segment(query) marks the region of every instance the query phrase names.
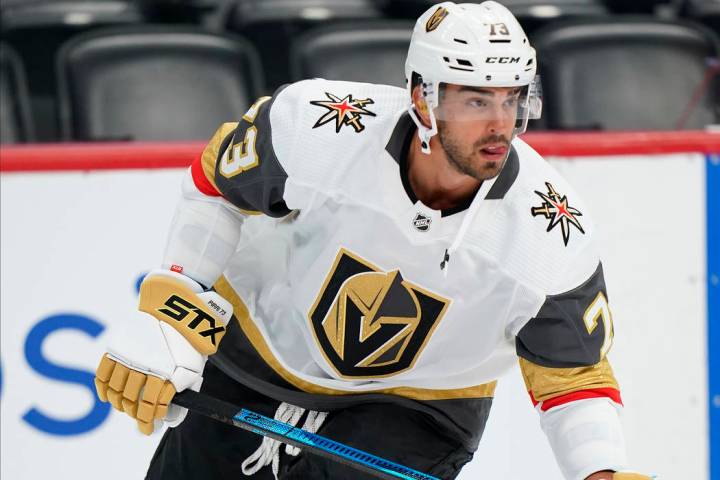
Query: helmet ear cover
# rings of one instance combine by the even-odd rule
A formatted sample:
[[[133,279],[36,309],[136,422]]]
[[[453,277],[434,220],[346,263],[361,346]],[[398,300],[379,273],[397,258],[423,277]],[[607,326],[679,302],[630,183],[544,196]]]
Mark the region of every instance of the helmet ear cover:
[[[411,118],[418,128],[417,132],[420,139],[421,152],[430,154],[430,139],[438,132],[437,127],[437,122],[433,111],[436,106],[436,97],[434,94],[434,85],[431,83],[424,83],[422,76],[413,70],[409,76],[408,88],[411,101],[407,111]],[[422,118],[418,115],[418,111],[423,114],[427,118]],[[419,91],[419,96],[414,95],[416,91]]]
[[[411,100],[417,109],[424,114],[427,114],[429,109],[428,104],[428,100],[426,92],[429,85],[423,82],[421,75],[416,72],[412,72],[412,77],[410,91]],[[415,94],[419,91],[419,95]]]

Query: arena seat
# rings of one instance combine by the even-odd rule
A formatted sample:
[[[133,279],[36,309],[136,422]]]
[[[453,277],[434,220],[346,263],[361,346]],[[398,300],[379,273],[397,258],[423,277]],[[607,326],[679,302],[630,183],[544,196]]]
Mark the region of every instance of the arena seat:
[[[254,49],[240,37],[215,34],[198,29],[151,26],[115,28],[83,34],[64,45],[58,55],[58,66],[62,128],[65,139],[82,140],[179,140],[208,139],[221,122],[237,120],[262,91],[261,67]]]
[[[0,22],[3,40],[14,48],[22,60],[28,76],[31,110],[33,114],[36,139],[40,141],[57,141],[59,137],[57,121],[57,86],[55,82],[55,59],[59,46],[75,35],[94,28],[141,23],[144,19],[133,0],[1,0],[0,4]]]
[[[534,46],[537,50],[544,95],[544,122],[548,129],[677,129],[700,128],[718,121],[720,94],[717,75],[713,75],[713,59],[718,57],[718,39],[711,31],[697,24],[637,16],[618,16],[605,19],[569,20],[547,26],[535,34]]]
[[[414,24],[403,21],[380,21],[348,25],[338,25],[318,28],[307,32],[293,43],[291,51],[291,69],[293,80],[318,77],[335,80],[344,80],[387,84],[405,88],[404,65]]]
[[[678,3],[678,0],[634,0],[630,1],[624,0],[603,0],[604,3],[613,14],[652,14],[659,8],[665,5],[673,6]]]
[[[73,28],[123,23],[136,23],[143,20],[133,1],[119,0],[40,0],[31,2],[24,0],[4,0],[0,9],[0,14],[2,18],[3,30],[10,31],[26,28],[58,27]]]
[[[500,2],[509,9],[516,15],[552,18],[558,17],[573,16],[600,15],[608,13],[604,3],[598,0],[503,0]]]
[[[23,65],[17,53],[8,45],[0,42],[0,143],[5,144],[26,142],[34,140],[33,127],[30,111],[29,98]]]
[[[716,32],[720,32],[720,0],[685,0],[683,13],[690,18],[703,23],[711,28]]]
[[[502,0],[498,1],[505,6],[516,16],[528,35],[538,27],[558,18],[604,15],[608,13],[606,6],[599,0]],[[391,16],[399,18],[416,18],[433,5],[439,2],[435,0],[389,0],[384,4],[384,8]],[[482,3],[480,1],[469,3]]]
[[[382,18],[382,13],[377,7],[374,0],[234,0],[221,22],[227,30],[234,31],[251,40],[259,53],[267,69],[265,73],[270,88],[275,88],[290,80],[289,64],[289,51],[293,38],[314,27],[340,22],[354,22]]]

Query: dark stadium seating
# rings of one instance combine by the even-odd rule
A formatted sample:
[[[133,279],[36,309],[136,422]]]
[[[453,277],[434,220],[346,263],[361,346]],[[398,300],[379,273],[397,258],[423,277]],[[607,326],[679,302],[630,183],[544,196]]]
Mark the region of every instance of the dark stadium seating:
[[[522,17],[555,18],[560,17],[577,16],[600,15],[608,13],[606,6],[602,1],[596,0],[501,0],[500,2],[513,12],[514,15]]]
[[[720,33],[720,0],[684,0],[685,2],[683,12],[688,17],[703,23],[710,27],[716,32]]]
[[[612,13],[623,14],[653,14],[660,7],[674,3],[676,4],[680,1],[685,1],[683,0],[623,0],[603,0],[603,3],[609,8]]]
[[[31,110],[34,116],[37,138],[41,141],[56,140],[58,136],[57,111],[54,60],[60,45],[76,34],[95,28],[114,25],[136,24],[143,21],[143,17],[136,7],[133,1],[109,0],[0,0],[0,20],[2,39],[11,45],[18,53],[22,59],[28,76],[28,81],[31,94]]]
[[[117,0],[88,0],[84,1],[50,0],[29,1],[25,0],[3,0],[0,12],[2,19],[2,26],[4,30],[16,30],[24,28],[35,28],[61,26],[68,28],[73,27],[140,22],[142,18],[133,2]]]
[[[609,13],[602,0],[499,0],[499,2],[507,7],[518,19],[527,33],[531,34],[535,29],[557,18],[563,18],[602,15]],[[415,19],[430,7],[438,2],[434,0],[387,0],[383,5],[384,10],[393,17]],[[480,1],[466,3],[482,3]]]
[[[542,26],[556,19],[599,16],[608,14],[606,6],[599,0],[501,0],[500,2],[508,8],[518,19],[528,35],[532,38],[533,32]]]
[[[134,0],[134,2],[145,17],[152,23],[184,23],[197,24],[202,23],[205,16],[217,9],[223,4],[224,0]]]
[[[405,88],[404,64],[409,45],[413,24],[405,21],[378,21],[349,25],[339,25],[319,28],[309,31],[293,43],[291,54],[293,80],[318,77],[336,80],[345,80],[389,84]]]
[[[382,18],[382,13],[376,6],[373,0],[234,0],[231,7],[227,10],[221,23],[229,30],[239,33],[250,40],[259,52],[267,69],[266,73],[267,83],[273,89],[288,81],[289,51],[292,40],[303,32],[320,25],[327,25],[339,22],[355,22],[364,20]]]
[[[29,98],[23,66],[16,52],[8,44],[0,43],[0,143],[5,144],[33,141],[34,137],[29,106]]]
[[[82,35],[63,46],[58,56],[61,114],[61,122],[65,139],[84,140],[172,140],[207,139],[221,122],[237,119],[262,91],[261,68],[256,54],[250,45],[240,37],[213,34],[198,29],[145,26],[102,30]]]
[[[550,129],[652,129],[701,128],[719,120],[719,75],[713,76],[713,63],[710,59],[718,56],[717,38],[707,28],[688,22],[658,20],[653,17],[627,17],[619,16],[604,20],[573,20],[551,25],[536,33],[534,43],[537,50],[544,92],[544,123]]]
[[[228,23],[233,27],[241,30],[251,25],[262,24],[266,25],[276,22],[290,23],[297,22],[305,22],[316,25],[327,21],[377,18],[382,15],[373,0],[235,0],[233,7],[228,13]]]
[[[211,110],[226,109],[220,116],[236,117],[253,96],[269,93],[283,83],[314,76],[404,85],[403,64],[412,23],[436,0],[0,0],[0,41],[14,49],[25,71],[30,100],[8,107],[5,99],[3,115],[16,115],[21,108],[19,130],[3,125],[2,139],[7,142],[11,131],[14,141],[56,141],[62,139],[131,138],[205,138]],[[702,83],[712,75],[713,61],[705,59],[717,54],[706,38],[713,35],[688,24],[653,20],[679,17],[707,25],[711,31],[720,32],[720,0],[498,0],[518,16],[533,44],[538,43],[546,106],[542,120],[530,123],[530,129],[625,128],[672,128],[681,123],[689,129],[717,120],[719,76]],[[238,34],[252,44],[258,55],[241,53],[241,66],[222,76],[222,88],[239,88],[222,107],[195,108],[194,120],[179,121],[175,111],[183,111],[195,100],[209,106],[212,92],[186,94],[185,86],[159,87],[181,79],[168,68],[152,70],[151,65],[170,65],[184,71],[180,64],[202,62],[210,70],[227,68],[223,55],[234,57],[234,48],[219,48],[226,53],[205,55],[189,47],[187,58],[162,52],[170,43],[151,44],[149,49],[99,39],[71,55],[67,49],[62,53],[60,75],[55,75],[59,45],[90,40],[98,29],[137,26],[164,23],[167,34],[175,28],[203,28],[225,38],[225,33]],[[144,118],[150,126],[123,117],[143,95],[149,95],[156,106]],[[109,95],[99,101],[98,92],[107,92],[105,81],[116,91],[127,90],[128,103]],[[118,60],[94,52],[97,45],[111,45],[122,53]],[[126,83],[115,82],[102,71],[133,71]],[[160,111],[172,112],[173,125],[155,120]],[[655,13],[642,18],[616,14],[626,12]],[[613,96],[586,93],[600,89],[616,92]],[[107,107],[118,108],[122,115],[110,115]],[[12,82],[3,80],[4,96]],[[147,82],[150,69],[158,81]],[[101,108],[88,106],[97,101],[106,105]],[[684,112],[695,102],[693,113]],[[62,88],[57,85],[58,78],[64,78]],[[136,39],[143,29],[133,30]],[[77,67],[68,61],[77,58]],[[630,81],[640,85],[630,89]],[[264,70],[257,69],[258,58]],[[248,52],[246,43],[239,50]]]

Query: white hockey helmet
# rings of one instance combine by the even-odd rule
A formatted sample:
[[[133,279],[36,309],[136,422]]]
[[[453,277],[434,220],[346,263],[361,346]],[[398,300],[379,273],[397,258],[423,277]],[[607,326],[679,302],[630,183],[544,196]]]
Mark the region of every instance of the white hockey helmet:
[[[524,133],[529,118],[540,118],[542,104],[539,81],[536,77],[537,64],[535,50],[531,46],[519,22],[507,8],[492,0],[476,4],[456,4],[452,2],[445,2],[432,6],[417,20],[412,36],[405,67],[408,92],[412,100],[413,79],[419,77],[422,81],[422,92],[428,107],[431,124],[430,129],[420,122],[411,101],[409,112],[416,124],[424,153],[429,153],[430,138],[437,133],[436,119],[434,109],[439,106],[440,83],[480,87],[526,87],[521,95],[514,135]]]

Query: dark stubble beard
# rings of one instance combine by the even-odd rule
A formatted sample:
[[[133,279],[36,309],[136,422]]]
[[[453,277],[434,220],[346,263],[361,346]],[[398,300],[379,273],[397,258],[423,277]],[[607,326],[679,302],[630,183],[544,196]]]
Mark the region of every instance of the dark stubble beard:
[[[469,152],[463,152],[460,143],[449,134],[447,129],[446,122],[438,120],[438,134],[440,142],[446,153],[450,165],[459,172],[472,177],[480,181],[495,177],[501,171],[502,167],[507,159],[508,155],[499,162],[483,162],[479,170],[473,163],[473,157],[477,151],[484,145],[488,143],[503,143],[507,145],[509,150],[510,141],[504,135],[500,134],[490,135],[475,142]]]

